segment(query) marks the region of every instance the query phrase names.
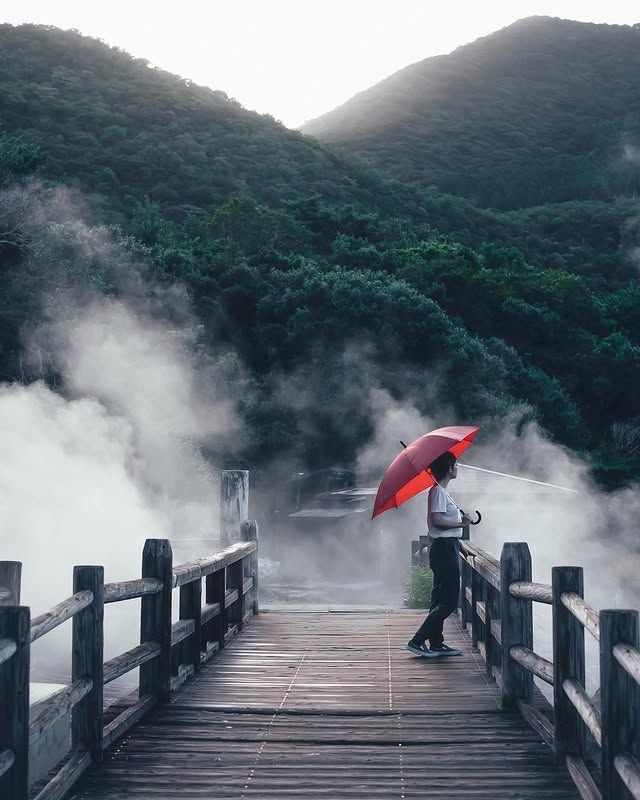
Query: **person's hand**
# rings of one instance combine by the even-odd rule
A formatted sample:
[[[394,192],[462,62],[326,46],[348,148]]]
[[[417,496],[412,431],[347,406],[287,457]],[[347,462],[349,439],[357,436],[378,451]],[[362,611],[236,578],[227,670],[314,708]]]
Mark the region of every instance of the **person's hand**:
[[[474,524],[470,516],[463,512],[462,519],[462,524],[465,525],[469,525]]]

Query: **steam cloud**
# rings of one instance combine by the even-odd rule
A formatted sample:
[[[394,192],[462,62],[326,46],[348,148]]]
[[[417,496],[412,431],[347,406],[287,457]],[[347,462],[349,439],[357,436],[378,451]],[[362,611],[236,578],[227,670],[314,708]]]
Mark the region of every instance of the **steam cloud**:
[[[61,191],[49,195],[43,210],[42,191],[0,197],[0,216],[22,203],[29,254],[24,268],[41,277],[40,286],[48,287],[46,324],[29,333],[26,350],[34,360],[58,371],[64,378],[64,395],[40,383],[0,386],[0,533],[2,557],[25,561],[23,599],[38,613],[69,594],[73,563],[104,563],[109,581],[137,576],[142,544],[147,537],[208,537],[216,530],[215,474],[200,445],[221,446],[242,435],[227,372],[240,370],[233,356],[194,355],[198,328],[180,288],[159,289],[143,279],[139,266],[107,230],[81,224],[73,201]],[[481,509],[484,521],[472,534],[477,544],[498,556],[504,541],[528,541],[533,556],[534,580],[549,582],[553,564],[584,565],[587,598],[596,608],[638,604],[640,577],[636,523],[640,509],[640,492],[634,487],[605,496],[591,483],[585,463],[547,439],[533,423],[518,433],[522,409],[515,409],[500,431],[482,434],[464,459],[471,464],[578,489],[576,495],[461,470],[450,490],[466,510]],[[357,455],[357,466],[362,476],[380,476],[397,453],[400,439],[410,440],[430,429],[454,422],[453,413],[439,391],[438,373],[420,375],[421,397],[415,396],[417,381],[408,381],[401,401],[386,391],[370,347],[358,342],[340,356],[340,374],[323,417],[337,428],[368,420],[373,434]],[[409,542],[425,530],[425,501],[420,497],[371,523],[368,513],[355,517],[352,533],[341,540],[318,529],[316,545],[303,537],[286,553],[282,571],[330,583],[362,582],[359,603],[399,602],[409,557]],[[279,379],[279,399],[305,420],[320,401],[308,373]],[[269,474],[273,480],[299,472],[304,462],[294,457]],[[113,636],[135,644],[135,633],[122,618]],[[105,298],[101,290],[104,283],[117,286],[119,299]],[[273,516],[264,539],[274,541],[280,532]],[[537,632],[548,646],[548,621],[538,619]],[[271,486],[267,483],[254,497],[268,497]]]

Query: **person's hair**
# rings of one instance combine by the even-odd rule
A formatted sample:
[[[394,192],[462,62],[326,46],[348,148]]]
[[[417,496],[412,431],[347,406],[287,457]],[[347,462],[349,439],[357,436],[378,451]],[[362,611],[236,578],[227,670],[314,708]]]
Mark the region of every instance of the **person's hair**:
[[[430,468],[436,479],[438,481],[444,478],[447,474],[449,470],[456,462],[456,457],[451,453],[447,451],[432,462]]]

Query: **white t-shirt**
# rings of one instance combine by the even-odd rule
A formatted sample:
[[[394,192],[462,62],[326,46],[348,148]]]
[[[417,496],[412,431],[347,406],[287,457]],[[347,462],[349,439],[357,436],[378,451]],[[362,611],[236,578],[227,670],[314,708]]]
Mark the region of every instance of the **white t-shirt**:
[[[436,484],[429,490],[428,497],[427,518],[429,535],[433,538],[460,538],[462,535],[462,514],[451,497],[442,486]],[[444,515],[446,522],[453,524],[460,523],[460,528],[450,528],[444,529],[433,526],[431,520],[431,512],[436,512]]]

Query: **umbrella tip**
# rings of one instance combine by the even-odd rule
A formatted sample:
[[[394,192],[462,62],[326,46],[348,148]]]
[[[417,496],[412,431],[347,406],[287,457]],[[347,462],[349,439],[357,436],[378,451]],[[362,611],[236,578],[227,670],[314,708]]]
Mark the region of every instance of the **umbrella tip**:
[[[400,441],[400,445],[401,443],[402,447],[406,449],[407,445],[401,440]]]

